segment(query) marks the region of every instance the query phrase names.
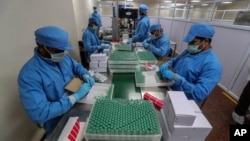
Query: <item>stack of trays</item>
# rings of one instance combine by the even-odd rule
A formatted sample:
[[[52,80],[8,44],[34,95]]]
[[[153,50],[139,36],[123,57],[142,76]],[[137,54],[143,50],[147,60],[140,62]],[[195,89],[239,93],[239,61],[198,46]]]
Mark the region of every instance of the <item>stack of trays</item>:
[[[162,134],[159,122],[153,105],[150,101],[142,100],[135,100],[113,99],[114,100],[106,99],[97,99],[93,108],[91,112],[90,117],[87,123],[85,134],[85,138],[89,141],[97,140],[120,141],[124,140],[129,141],[160,141]]]
[[[114,49],[118,51],[132,51],[132,48],[130,44],[116,44],[115,46],[114,44]]]
[[[108,63],[108,67],[111,73],[117,72],[115,73],[121,73],[134,72],[140,68],[138,58],[135,52],[125,51],[113,51],[109,56]]]
[[[141,51],[137,52],[138,58],[140,63],[143,64],[149,63],[153,64],[157,64],[157,60],[153,53],[149,51],[144,50],[146,51]]]
[[[157,64],[157,60],[155,56],[154,56],[152,52],[148,51],[139,51],[138,53],[137,51],[138,58],[140,63],[145,64],[146,63]]]

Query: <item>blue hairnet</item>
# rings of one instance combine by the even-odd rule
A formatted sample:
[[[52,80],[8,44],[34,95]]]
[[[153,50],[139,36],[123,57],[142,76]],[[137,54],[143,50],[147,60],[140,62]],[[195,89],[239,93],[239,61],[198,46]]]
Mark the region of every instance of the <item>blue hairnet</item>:
[[[93,17],[90,17],[89,20],[89,24],[90,22],[93,23],[98,24],[98,22],[97,18]]]
[[[74,48],[72,46],[68,44],[68,33],[62,29],[59,28],[55,26],[46,26],[41,28],[40,28],[35,31],[36,42],[40,44],[47,46],[45,47],[49,47],[56,48],[62,50],[70,50]]]
[[[140,4],[139,7],[139,12],[146,13],[148,9],[147,5],[143,4]]]
[[[160,24],[159,23],[152,25],[150,28],[150,32],[157,30],[162,29]]]
[[[189,31],[185,37],[183,39],[184,42],[190,42],[194,40],[196,38],[194,37],[199,37],[210,38],[210,39],[214,36],[215,32],[214,28],[210,25],[209,24],[197,23],[198,24],[193,24],[189,30]]]

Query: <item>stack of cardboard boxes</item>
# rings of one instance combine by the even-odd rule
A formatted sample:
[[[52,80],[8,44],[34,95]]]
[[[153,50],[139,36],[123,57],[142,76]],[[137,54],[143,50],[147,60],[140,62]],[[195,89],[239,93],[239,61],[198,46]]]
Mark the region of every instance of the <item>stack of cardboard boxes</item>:
[[[107,72],[107,62],[108,58],[106,54],[92,54],[90,57],[90,69],[94,71],[95,72]]]
[[[178,91],[168,91],[164,102],[164,106],[161,110],[161,116],[160,116],[164,141],[204,141],[212,129],[212,127],[196,103],[192,100],[188,100],[185,95],[184,92]]]

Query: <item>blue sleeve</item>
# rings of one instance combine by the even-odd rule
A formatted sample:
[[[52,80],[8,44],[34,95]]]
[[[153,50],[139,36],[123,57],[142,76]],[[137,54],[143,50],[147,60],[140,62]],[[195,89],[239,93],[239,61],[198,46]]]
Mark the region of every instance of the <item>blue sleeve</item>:
[[[149,50],[150,50],[155,54],[160,57],[167,56],[170,52],[170,44],[169,40],[160,40],[158,44],[157,42],[157,47],[153,45],[150,46]]]
[[[92,40],[92,36],[89,32],[85,32],[82,39],[83,41],[84,46],[87,52],[92,54],[97,48],[98,47],[97,43],[94,43],[94,46],[93,43],[90,42],[95,40]]]
[[[137,42],[138,41],[146,34],[148,34],[147,31],[148,31],[147,26],[145,23],[140,23],[142,24],[139,24],[137,29],[136,30],[135,34],[132,38],[133,42]]]
[[[87,69],[84,68],[81,64],[74,60],[70,57],[67,57],[71,59],[73,71],[74,75],[75,75],[82,79],[83,81],[83,75],[86,74],[90,75]]]
[[[44,89],[41,80],[42,80],[39,75],[35,72],[31,70],[23,70],[23,71],[20,76],[19,74],[18,80],[19,90],[20,96],[22,103],[30,118],[36,123],[40,123],[40,124],[45,122],[56,117],[60,116],[70,109],[72,105],[68,97],[64,97],[56,101],[48,101],[46,97],[46,95],[43,90]]]
[[[203,72],[201,72],[201,74],[197,82],[196,83],[192,83],[188,82],[183,76],[179,82],[177,82],[177,85],[180,85],[182,90],[186,94],[189,99],[192,99],[196,101],[196,103],[198,103],[204,100],[212,91],[217,84],[220,78],[221,74],[216,68],[212,69],[213,68],[205,68],[208,70],[203,70]]]

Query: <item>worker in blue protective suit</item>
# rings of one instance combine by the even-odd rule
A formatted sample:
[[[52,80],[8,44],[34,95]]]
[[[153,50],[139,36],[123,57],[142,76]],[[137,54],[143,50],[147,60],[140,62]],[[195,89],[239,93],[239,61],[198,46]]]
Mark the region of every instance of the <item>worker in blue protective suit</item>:
[[[170,60],[164,63],[160,66],[160,70],[162,77],[166,79],[175,80],[174,86],[171,86],[172,90],[183,91],[186,95],[188,99],[194,100],[198,103],[206,99],[211,92],[219,81],[221,77],[222,73],[222,67],[219,60],[215,54],[212,49],[211,42],[215,32],[214,28],[210,24],[197,23],[192,25],[187,34],[184,38],[183,41],[188,43],[187,49],[177,57]]]
[[[102,26],[102,23],[100,15],[98,11],[97,12],[97,8],[95,5],[93,8],[94,12],[92,13],[92,17],[95,17],[97,20],[97,24],[98,24],[96,32],[97,36],[98,38],[99,36],[100,27]]]
[[[150,27],[150,32],[152,36],[149,38],[143,41],[143,43],[142,43],[144,47],[145,48],[150,51],[157,57],[162,57],[171,55],[171,47],[169,38],[164,34],[162,28],[160,24],[155,24]]]
[[[95,32],[97,30],[98,22],[96,18],[94,17],[90,17],[89,20],[88,28],[85,30],[82,36],[83,43],[86,51],[87,53],[87,58],[86,62],[90,63],[90,55],[94,53],[95,52],[99,52],[97,53],[103,52],[104,49],[108,49],[109,47],[109,45],[101,45],[101,43],[107,44],[111,44],[109,43],[111,42],[103,40],[99,40]]]
[[[82,98],[87,94],[94,83],[94,79],[90,75],[88,71],[79,63],[73,59],[67,54],[66,55],[65,50],[69,50],[73,49],[71,45],[68,44],[68,33],[62,29],[55,26],[46,26],[36,30],[35,34],[37,46],[34,50],[34,56],[27,61],[20,71],[18,78],[18,82],[20,97],[22,103],[25,109],[32,121],[43,126],[43,127],[49,135],[56,126],[62,116],[66,112],[72,107],[74,103],[78,101]],[[77,91],[73,94],[65,90],[65,86],[74,78],[75,75],[84,81],[84,82]]]
[[[149,19],[147,15],[147,11],[148,9],[147,5],[143,4],[140,4],[139,7],[139,11],[140,17],[137,19],[139,20],[136,28],[134,32],[133,33],[132,38],[128,39],[127,44],[131,44],[133,42],[142,42],[149,37],[149,33],[150,23]]]

